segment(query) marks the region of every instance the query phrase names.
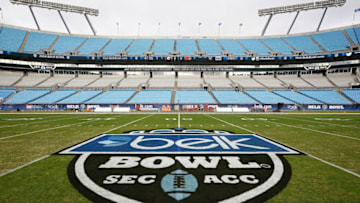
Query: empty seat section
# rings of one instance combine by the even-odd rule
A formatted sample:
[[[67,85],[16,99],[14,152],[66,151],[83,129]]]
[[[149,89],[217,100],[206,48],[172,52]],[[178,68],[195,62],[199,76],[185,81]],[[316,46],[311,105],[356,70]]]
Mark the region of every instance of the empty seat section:
[[[56,91],[42,97],[30,103],[33,104],[53,104],[70,96],[76,93],[77,91],[78,90],[64,89],[60,89]]]
[[[40,84],[36,86],[38,87],[51,87],[55,85],[64,86],[64,84],[75,77],[74,75],[53,75],[55,76],[51,77]]]
[[[74,51],[88,38],[84,37],[66,36],[61,36],[54,46],[53,49],[54,53],[66,53],[70,51]]]
[[[259,55],[268,55],[270,51],[262,44],[261,43],[261,42],[256,39],[238,39],[239,42],[247,48],[250,52],[254,52]]]
[[[90,83],[94,81],[100,77],[97,75],[82,75],[84,76],[79,75],[79,76],[75,78],[66,84],[65,87],[84,87],[88,85]]]
[[[334,87],[329,81],[326,77],[321,74],[313,74],[311,75],[302,75],[302,78],[314,86],[318,88]]]
[[[342,31],[338,30],[337,31],[333,31],[329,32],[314,34],[310,35],[327,51],[339,51],[348,49],[351,45],[349,41],[347,39]]]
[[[178,81],[178,88],[200,88],[203,83],[203,80],[199,77],[182,77],[180,78],[179,76]]]
[[[103,54],[106,55],[115,55],[119,53],[120,52],[125,51],[125,50],[129,45],[131,43],[132,39],[113,39],[103,50]]]
[[[241,87],[246,88],[264,88],[264,86],[263,86],[251,78],[249,77],[251,76],[234,76],[230,77],[233,82],[240,85]]]
[[[284,55],[291,55],[293,50],[279,38],[264,38],[260,40],[262,41],[275,52],[279,52]]]
[[[123,104],[137,91],[133,90],[110,90],[106,92],[105,92],[86,102],[88,104]]]
[[[31,32],[29,35],[29,36],[24,47],[24,51],[27,52],[38,52],[42,50],[42,49],[46,50],[50,48],[50,47],[54,42],[58,36],[58,35],[53,34],[49,34],[36,32]]]
[[[174,51],[174,39],[157,39],[155,42],[154,46],[153,46],[152,50],[155,56],[156,55],[169,55],[169,53]]]
[[[103,75],[103,77],[99,79],[87,86],[88,87],[95,88],[99,88],[106,87],[110,85],[115,86],[113,87],[117,86],[117,84],[123,77],[123,75],[117,75],[111,76],[113,75],[106,76],[108,75]]]
[[[225,50],[226,51],[232,53],[234,55],[244,55],[246,54],[246,50],[240,45],[239,45],[237,41],[233,39],[218,39],[218,40],[222,46]]]
[[[10,51],[14,51],[14,52],[18,51],[22,44],[27,33],[27,31],[23,30],[16,29],[12,28],[4,27],[0,27],[1,30],[0,35],[0,50]]]
[[[131,104],[170,104],[171,102],[172,91],[170,90],[144,90],[135,95],[135,97],[128,103]]]
[[[109,41],[109,39],[105,38],[90,38],[78,49],[79,54],[90,54],[94,52],[99,52]]]
[[[318,53],[322,52],[320,48],[308,37],[310,36],[302,35],[300,36],[284,37],[283,39],[296,49],[298,51],[304,51],[304,52],[309,54]]]
[[[63,100],[58,102],[60,104],[79,104],[83,103],[88,100],[98,95],[103,92],[100,90],[84,90],[69,97]]]
[[[194,39],[177,39],[176,42],[176,51],[180,53],[180,55],[195,55],[198,51],[198,47],[197,49],[196,43]]]
[[[241,92],[237,92],[233,90],[213,90],[212,92],[216,99],[222,104],[257,104],[258,102],[254,100],[245,94]]]
[[[149,51],[154,40],[152,39],[136,39],[128,49],[127,51],[128,55],[143,55],[144,53]]]
[[[152,88],[174,88],[175,86],[175,78],[170,76],[168,77],[155,77],[151,79],[150,79],[149,83],[149,87]]]
[[[334,73],[332,74],[328,74],[327,78],[328,77],[337,87],[349,87],[352,85],[350,84],[355,82],[353,77],[352,77],[351,73]]]
[[[50,77],[50,75],[48,74],[30,73],[28,73],[28,75],[23,77],[19,82],[14,85],[16,87],[32,87],[36,85]]]
[[[313,98],[327,104],[351,104],[351,102],[341,95],[333,90],[299,90],[299,93],[301,93],[305,95]]]
[[[351,28],[345,29],[346,33],[348,34],[352,41],[355,45],[359,45],[360,43],[360,27],[355,27],[357,28]]]
[[[212,88],[232,88],[231,84],[232,84],[230,80],[228,78],[222,77],[224,78],[218,77],[204,77],[205,82],[211,85]]]
[[[265,87],[272,88],[283,88],[285,87],[283,83],[272,75],[268,76],[264,76],[258,75],[259,76],[254,76],[254,80],[255,79],[260,83],[264,85]]]
[[[14,89],[0,89],[0,102],[2,102],[2,101],[10,96],[15,93],[16,90]]]
[[[288,86],[292,86],[298,88],[312,88],[312,86],[296,75],[278,75],[277,78],[282,81]]]
[[[288,100],[273,93],[269,92],[265,90],[246,90],[246,93],[255,99],[263,104],[276,104],[280,103],[289,104],[293,104],[293,102]]]
[[[294,103],[303,104],[322,104],[322,103],[316,100],[299,93],[291,90],[274,90],[273,92],[281,96],[286,98],[287,99],[296,102]]]
[[[23,72],[18,72],[4,71],[0,71],[0,86],[3,86],[8,87],[12,85],[17,81],[23,76]]]
[[[29,102],[47,94],[51,92],[50,91],[49,89],[28,89],[18,93],[11,98],[7,101],[6,100],[5,104],[25,104]]]
[[[345,95],[358,104],[360,104],[360,89],[345,89],[342,91],[344,95]]]
[[[125,78],[120,82],[119,87],[122,88],[138,88],[139,86],[140,85],[146,83],[149,79],[149,77],[127,77],[129,78]]]
[[[203,90],[178,90],[180,91],[176,91],[175,100],[175,104],[214,104],[216,103],[209,93],[207,91]]]
[[[208,55],[221,55],[223,51],[215,39],[199,39],[197,40],[201,51],[206,53]]]

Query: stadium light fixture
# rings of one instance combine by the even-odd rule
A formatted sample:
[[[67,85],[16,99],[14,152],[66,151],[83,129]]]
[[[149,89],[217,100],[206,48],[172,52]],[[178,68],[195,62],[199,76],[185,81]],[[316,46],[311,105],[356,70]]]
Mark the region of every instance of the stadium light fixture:
[[[346,0],[328,0],[324,1],[320,1],[301,4],[277,7],[262,9],[258,10],[258,14],[260,17],[263,16],[269,16],[269,17],[262,32],[263,37],[271,20],[273,15],[285,13],[288,13],[297,12],[297,13],[288,31],[288,35],[289,34],[300,12],[303,11],[318,9],[324,9],[324,11],[320,21],[317,28],[318,32],[320,28],[328,8],[331,7],[339,7],[343,6],[346,2]]]

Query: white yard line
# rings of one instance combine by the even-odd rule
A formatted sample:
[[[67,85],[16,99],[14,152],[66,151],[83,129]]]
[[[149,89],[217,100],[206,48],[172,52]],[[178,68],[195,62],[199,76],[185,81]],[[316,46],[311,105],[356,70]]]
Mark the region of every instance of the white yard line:
[[[336,168],[341,170],[345,172],[353,175],[359,178],[360,178],[360,174],[358,174],[354,172],[342,167],[335,164],[329,162],[320,158],[310,154],[303,151],[300,152],[302,152],[308,156],[319,161],[328,165]],[[224,123],[237,128],[247,131],[252,133],[262,135],[259,133],[257,133],[253,131],[236,125],[228,122],[224,120],[211,116],[212,115],[207,115],[207,116]],[[296,148],[292,147],[293,148],[296,150],[297,150]],[[279,141],[273,140],[277,142]],[[280,141],[279,143],[281,143]],[[299,149],[298,151],[300,151]]]
[[[2,177],[6,175],[14,172],[25,167],[42,160],[49,157],[51,154],[47,155],[46,155],[32,161],[15,168],[8,171],[0,174],[0,177]],[[114,130],[118,129],[139,121],[147,118],[153,115],[149,115],[144,117],[143,117],[139,119],[135,120],[125,124],[111,129],[104,132],[102,133],[107,133]],[[98,120],[92,120],[95,121],[100,121]],[[73,124],[76,125],[78,124]]]
[[[182,127],[181,126],[180,119],[180,110],[178,113],[178,128]]]
[[[0,128],[14,127],[16,126],[29,125],[41,123],[44,123],[53,121],[57,121],[69,119],[68,117],[66,118],[51,120],[44,120],[36,122],[29,123],[25,123],[12,125],[0,126]],[[61,116],[56,116],[59,117],[63,117],[63,115]]]
[[[360,141],[360,138],[353,137],[349,136],[342,135],[334,133],[332,133],[324,131],[317,130],[310,128],[301,127],[294,125],[290,125],[277,122],[271,121],[264,121],[267,122],[280,125],[288,127],[301,129],[304,130],[311,131],[319,133],[324,134],[335,136],[349,139]]]
[[[315,123],[328,125],[337,126],[349,128],[360,128],[360,127],[347,125],[337,124],[325,122],[318,121],[306,120],[300,119],[290,118],[286,117],[286,119],[293,120],[302,121]]]

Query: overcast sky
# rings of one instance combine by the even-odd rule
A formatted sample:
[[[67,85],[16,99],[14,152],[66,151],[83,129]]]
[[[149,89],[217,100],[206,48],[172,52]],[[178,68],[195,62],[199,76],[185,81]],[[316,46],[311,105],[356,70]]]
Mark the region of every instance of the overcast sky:
[[[119,36],[138,36],[138,23],[141,22],[140,36],[174,36],[178,35],[178,23],[181,22],[181,36],[218,36],[218,23],[221,22],[221,36],[239,36],[239,23],[243,24],[241,29],[240,36],[259,36],[266,22],[267,17],[259,17],[257,11],[260,9],[302,3],[313,2],[313,0],[182,0],[180,1],[170,0],[54,0],[47,0],[50,1],[99,9],[100,13],[98,17],[90,17],[98,35],[118,35],[116,22],[119,22]],[[342,7],[329,9],[322,26],[321,30],[356,24],[360,24],[360,12],[358,12],[353,21],[354,9],[360,8],[360,0],[347,0],[347,3]],[[12,5],[8,0],[0,0],[3,18],[1,23],[36,29],[36,27],[28,7]],[[35,14],[37,16],[41,29],[49,31],[67,32],[57,12],[39,8],[34,8]],[[291,33],[300,33],[304,32],[315,31],[320,20],[323,10],[316,10],[301,12],[295,24]],[[267,35],[287,34],[286,33],[296,13],[282,14],[274,16],[272,21],[268,28]],[[71,31],[75,34],[92,34],[84,17],[79,14],[64,13],[64,17],[68,24]],[[159,34],[158,25],[159,21],[161,25]],[[198,23],[201,22],[200,33]]]

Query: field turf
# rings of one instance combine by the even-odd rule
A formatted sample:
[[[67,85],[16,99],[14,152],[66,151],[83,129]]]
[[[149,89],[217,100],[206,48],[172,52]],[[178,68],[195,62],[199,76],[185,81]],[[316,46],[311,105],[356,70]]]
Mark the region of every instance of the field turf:
[[[298,156],[285,156],[292,168],[292,178],[285,189],[267,202],[360,202],[360,115],[354,114],[181,114],[180,127],[188,129],[223,130],[238,134],[256,133],[294,148],[306,154]],[[136,130],[167,129],[178,128],[178,114],[28,114],[0,114],[0,202],[90,202],[74,189],[67,177],[67,168],[73,156],[50,155],[58,151],[103,133],[122,133]]]

